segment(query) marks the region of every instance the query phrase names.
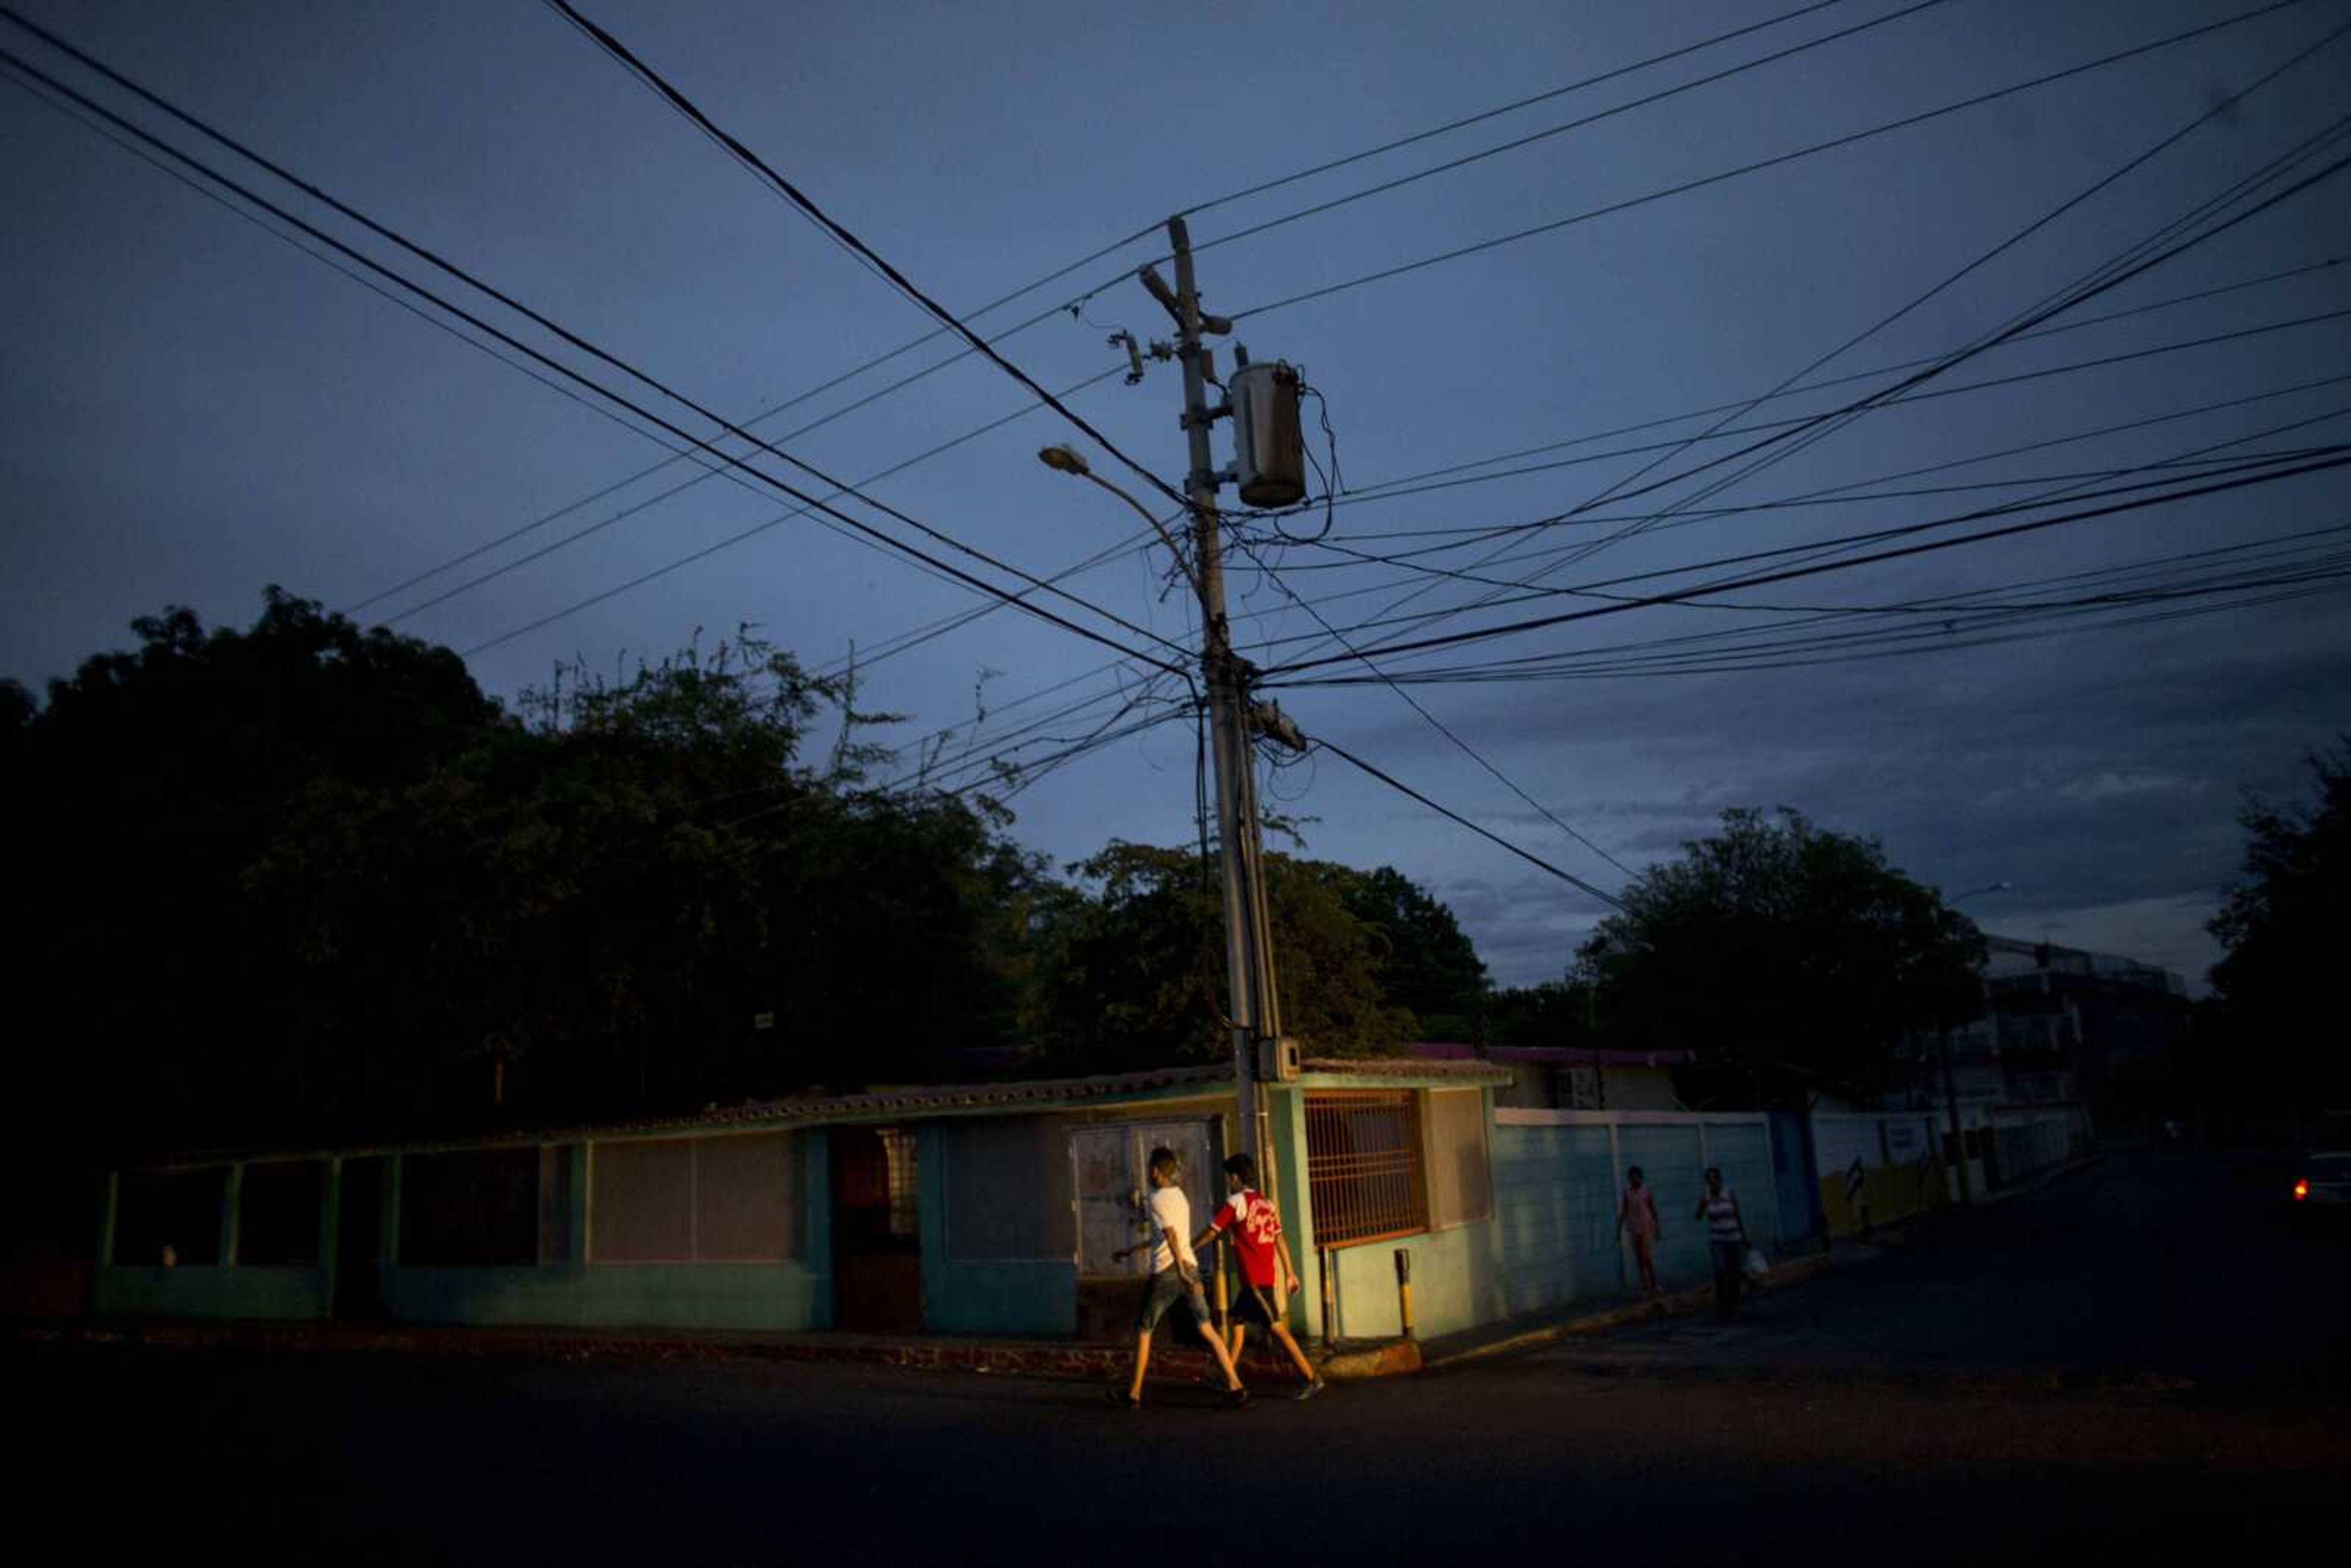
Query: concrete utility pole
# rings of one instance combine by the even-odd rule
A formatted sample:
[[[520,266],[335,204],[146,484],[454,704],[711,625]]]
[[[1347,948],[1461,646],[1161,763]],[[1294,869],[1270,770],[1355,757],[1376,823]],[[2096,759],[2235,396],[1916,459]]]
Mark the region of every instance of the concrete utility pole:
[[[1955,1081],[1949,1029],[1947,1025],[1939,1030],[1939,1062],[1951,1141],[1957,1152],[1957,1170],[1960,1202],[1964,1206],[1972,1204],[1971,1177]],[[2004,880],[1951,896],[1948,903],[1952,908],[1966,898],[1983,894],[2010,891],[2014,884]],[[1987,994],[1987,1012],[1996,1034],[1997,1018],[1991,1016]]]
[[[1223,588],[1217,490],[1222,478],[1213,461],[1210,428],[1216,419],[1231,412],[1229,404],[1211,409],[1206,395],[1214,363],[1203,332],[1230,332],[1230,321],[1201,313],[1187,227],[1179,215],[1167,221],[1176,283],[1171,292],[1152,267],[1141,268],[1140,279],[1175,319],[1184,400],[1182,424],[1188,441],[1189,468],[1185,490],[1192,511],[1194,570],[1204,629],[1202,665],[1207,696],[1217,824],[1222,851],[1230,1030],[1243,1145],[1259,1163],[1261,1181],[1270,1187],[1270,1121],[1259,1061],[1261,1047],[1280,1039],[1251,740],[1252,704],[1245,693],[1245,670],[1232,653]],[[1302,739],[1275,713],[1268,713],[1265,727],[1284,743],[1302,747]]]

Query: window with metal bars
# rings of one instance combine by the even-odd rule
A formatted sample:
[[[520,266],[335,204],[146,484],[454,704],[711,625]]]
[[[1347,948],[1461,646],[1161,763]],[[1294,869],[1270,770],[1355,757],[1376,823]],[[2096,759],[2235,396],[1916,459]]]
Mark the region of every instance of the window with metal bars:
[[[1332,1246],[1374,1240],[1426,1230],[1429,1217],[1416,1093],[1410,1090],[1310,1091],[1306,1097],[1309,1187],[1316,1245]]]
[[[889,1220],[889,1233],[893,1239],[910,1240],[919,1239],[919,1185],[916,1136],[912,1132],[885,1127],[878,1132],[886,1155]]]

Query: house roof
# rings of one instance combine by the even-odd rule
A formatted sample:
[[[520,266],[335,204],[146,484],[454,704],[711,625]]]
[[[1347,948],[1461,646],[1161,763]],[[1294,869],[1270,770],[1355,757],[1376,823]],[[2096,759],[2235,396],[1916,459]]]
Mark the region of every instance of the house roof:
[[[1510,1082],[1510,1075],[1505,1067],[1479,1060],[1458,1061],[1410,1057],[1308,1058],[1301,1061],[1301,1072],[1321,1076],[1353,1076],[1387,1080],[1402,1079],[1499,1084]]]
[[[205,1165],[251,1158],[279,1158],[507,1146],[726,1129],[750,1130],[949,1115],[973,1115],[1185,1097],[1186,1090],[1211,1093],[1233,1082],[1228,1062],[1137,1070],[1120,1073],[956,1085],[914,1085],[876,1089],[853,1094],[787,1096],[674,1114],[566,1124],[542,1124],[403,1134],[310,1145],[269,1145],[177,1151],[131,1162],[133,1166]],[[1507,1072],[1485,1062],[1387,1058],[1316,1058],[1301,1064],[1304,1071],[1321,1075],[1447,1082],[1507,1082]]]
[[[1471,1044],[1447,1042],[1416,1042],[1405,1048],[1410,1056],[1428,1062],[1479,1060],[1507,1065],[1522,1063],[1552,1065],[1643,1067],[1675,1067],[1694,1065],[1698,1055],[1692,1049],[1654,1050],[1565,1047],[1489,1046],[1482,1051]]]

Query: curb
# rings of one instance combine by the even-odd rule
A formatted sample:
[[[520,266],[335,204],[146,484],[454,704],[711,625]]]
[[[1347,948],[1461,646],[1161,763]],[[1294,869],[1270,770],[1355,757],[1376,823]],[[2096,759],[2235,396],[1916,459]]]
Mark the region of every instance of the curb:
[[[1091,1378],[1123,1375],[1132,1366],[1132,1346],[1092,1343],[972,1342],[947,1340],[768,1339],[634,1333],[626,1331],[493,1330],[463,1327],[322,1331],[299,1324],[139,1322],[15,1324],[8,1337],[18,1345],[129,1345],[179,1351],[232,1348],[278,1354],[424,1355],[455,1359],[513,1357],[547,1361],[735,1361],[857,1364],[989,1374]],[[1181,1382],[1211,1364],[1206,1351],[1189,1346],[1171,1346],[1153,1357],[1154,1381]],[[1251,1354],[1241,1360],[1244,1375],[1274,1383],[1295,1375],[1287,1364]]]
[[[1450,1368],[1512,1354],[1566,1338],[1590,1336],[1636,1322],[1687,1315],[1712,1302],[1711,1283],[1643,1301],[1582,1313],[1426,1360],[1425,1364],[1431,1369]],[[1816,1254],[1775,1265],[1765,1281],[1749,1287],[1761,1294],[1797,1286],[1825,1268],[1843,1266],[1843,1260],[1825,1254]]]

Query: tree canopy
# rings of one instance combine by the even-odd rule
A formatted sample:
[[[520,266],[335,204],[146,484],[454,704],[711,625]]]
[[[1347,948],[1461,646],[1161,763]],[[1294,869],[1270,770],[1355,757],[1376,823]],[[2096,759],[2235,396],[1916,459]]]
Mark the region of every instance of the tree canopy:
[[[250,628],[206,628],[183,609],[136,622],[137,647],[92,658],[38,701],[17,685],[0,688],[0,753],[18,840],[29,1037],[20,1084],[59,1138],[151,1145],[360,1131],[469,1118],[684,1107],[796,1090],[970,1075],[976,1053],[1076,1072],[1224,1056],[1219,895],[1195,850],[1112,844],[1060,878],[1008,836],[1008,819],[982,800],[875,784],[873,725],[847,682],[818,678],[754,635],[600,677],[565,669],[507,708],[483,693],[449,651],[353,623],[273,588]],[[1287,1028],[1321,1053],[1384,1051],[1482,987],[1482,967],[1447,908],[1398,873],[1272,855],[1269,878]]]
[[[1220,882],[1207,873],[1199,850],[1117,843],[1069,869],[1086,885],[1055,889],[1039,904],[1037,969],[1028,1030],[1046,1061],[1074,1067],[1131,1067],[1175,1061],[1221,1060],[1230,1049],[1221,1019],[1226,987]],[[1391,1004],[1383,968],[1399,950],[1379,926],[1350,907],[1347,894],[1366,877],[1345,867],[1275,853],[1266,857],[1266,876],[1283,1030],[1317,1054],[1362,1055],[1394,1049],[1416,1027],[1410,1009]]]
[[[1578,952],[1583,976],[1596,986],[1602,1030],[1631,1045],[1698,1048],[1716,1063],[1764,1076],[1793,1071],[1868,1088],[1884,1082],[1905,1037],[1963,1021],[1978,1010],[1984,947],[1980,933],[1934,893],[1890,866],[1876,841],[1823,831],[1797,812],[1725,811],[1720,833],[1687,843],[1681,859],[1648,869],[1624,890],[1625,909],[1603,921]]]
[[[38,705],[13,687],[7,710],[8,786],[20,841],[37,1058],[26,1087],[74,1123],[141,1143],[402,1123],[483,1107],[494,1082],[543,1109],[670,1104],[925,1072],[939,1048],[1010,1039],[1019,1020],[1020,907],[1040,873],[980,808],[938,793],[897,794],[868,785],[847,687],[805,675],[789,656],[753,639],[684,653],[612,681],[561,676],[505,712],[447,651],[350,622],[273,589],[252,628],[206,630],[185,610],[138,622],[139,648],[91,659]],[[802,760],[812,726],[830,711],[845,739],[815,764]]]
[[[2351,736],[2334,752],[2309,756],[2315,800],[2286,806],[2252,798],[2239,819],[2246,835],[2241,880],[2226,890],[2221,909],[2208,926],[2225,951],[2210,977],[2223,1004],[2227,1037],[2240,1044],[2259,1043],[2264,1072],[2280,1074],[2305,1110],[2351,1108],[2351,1065],[2335,1030],[2325,1027],[2333,999],[2321,992],[2351,946]]]

